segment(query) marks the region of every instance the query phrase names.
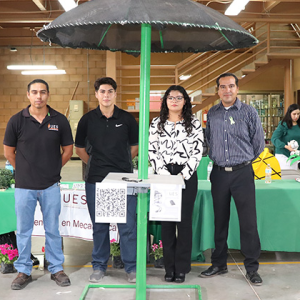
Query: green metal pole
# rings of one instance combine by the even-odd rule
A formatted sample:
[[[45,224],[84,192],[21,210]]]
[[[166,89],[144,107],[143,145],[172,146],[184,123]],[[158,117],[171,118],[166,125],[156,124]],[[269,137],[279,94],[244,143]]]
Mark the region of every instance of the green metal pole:
[[[138,165],[138,179],[148,179],[148,143],[149,121],[149,110],[150,88],[150,76],[151,54],[151,24],[141,24],[141,44],[140,67],[140,101],[139,124],[139,142]],[[136,276],[137,280],[136,285],[136,300],[146,300],[146,263],[147,255],[146,257],[147,237],[147,193],[138,193],[137,216],[137,265]]]

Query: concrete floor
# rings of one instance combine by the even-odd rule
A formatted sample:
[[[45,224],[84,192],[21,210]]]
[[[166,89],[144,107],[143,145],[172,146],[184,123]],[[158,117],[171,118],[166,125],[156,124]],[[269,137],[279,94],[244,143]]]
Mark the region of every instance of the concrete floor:
[[[210,265],[210,250],[205,251],[206,263],[193,262],[191,271],[186,277],[185,285],[200,285],[203,300],[254,300],[258,299],[265,300],[300,300],[300,253],[268,252],[263,252],[260,259],[260,267],[259,272],[264,282],[262,286],[254,287],[248,283],[244,275],[245,271],[242,263],[243,257],[238,250],[230,250],[228,261],[229,272],[227,274],[207,279],[199,278],[198,275]],[[62,300],[79,299],[85,287],[89,283],[88,278],[92,271],[91,262],[92,242],[69,238],[64,238],[64,247],[65,259],[64,270],[70,277],[72,285],[64,288],[57,286],[50,278],[50,272],[36,268],[32,271],[33,281],[22,291],[12,291],[9,286],[17,274],[0,274],[0,300],[28,300],[36,299],[47,300],[58,299]],[[89,290],[85,299],[117,299],[128,300],[135,299],[135,289],[104,289],[94,288]],[[147,300],[158,299],[187,299],[191,300],[198,299],[194,289],[166,290],[152,290],[147,290]],[[71,160],[62,170],[62,181],[76,181],[81,180],[81,162],[77,160]],[[103,284],[128,285],[124,270],[113,269],[110,264],[106,276],[103,280]],[[158,285],[164,285],[164,269],[157,269],[150,263],[147,268],[147,284]],[[44,244],[44,238],[34,237],[32,241],[32,253],[41,253],[41,248]],[[180,285],[171,283],[172,284],[177,287]]]

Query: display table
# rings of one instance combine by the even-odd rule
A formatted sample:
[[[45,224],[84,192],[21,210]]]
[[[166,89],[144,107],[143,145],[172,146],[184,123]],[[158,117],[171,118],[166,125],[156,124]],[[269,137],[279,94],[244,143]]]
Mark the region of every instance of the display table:
[[[277,180],[265,185],[264,181],[255,181],[256,191],[256,198],[258,229],[261,240],[261,244],[262,250],[275,251],[300,252],[300,184],[294,180]],[[207,249],[214,248],[214,217],[211,193],[210,190],[210,182],[205,180],[199,180],[198,185],[198,192],[195,203],[193,215],[193,237],[192,260],[201,259],[202,251]],[[9,189],[0,193],[0,203],[1,207],[0,214],[0,234],[6,233],[16,230],[16,219],[14,207],[14,189]],[[239,225],[235,205],[232,200],[231,207],[231,214],[229,230],[228,244],[229,248],[236,249],[240,249]],[[155,235],[159,235],[159,225],[152,225],[151,232]]]
[[[0,208],[1,206],[0,213],[0,234],[9,233],[7,232],[15,231],[16,229],[16,220],[15,207],[14,202],[15,204],[14,195],[14,189],[8,189],[5,191],[1,191],[0,194]]]
[[[294,180],[275,180],[270,184],[265,184],[265,181],[255,181],[256,195],[257,219],[258,229],[260,237],[262,250],[275,251],[300,252],[300,184]],[[193,217],[193,240],[192,259],[194,260],[206,249],[214,248],[214,217],[212,199],[210,190],[211,186],[210,182],[205,180],[199,180],[198,192],[194,208]],[[228,247],[232,249],[240,249],[240,239],[239,226],[236,208],[233,200],[231,203],[231,212],[228,241]]]

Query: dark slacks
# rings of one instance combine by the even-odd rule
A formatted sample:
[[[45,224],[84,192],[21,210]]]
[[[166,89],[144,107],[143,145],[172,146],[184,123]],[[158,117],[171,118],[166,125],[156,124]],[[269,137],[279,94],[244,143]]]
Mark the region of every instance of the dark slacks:
[[[195,172],[189,180],[185,180],[186,188],[182,190],[182,201],[181,222],[161,222],[162,237],[165,269],[167,273],[175,272],[178,273],[189,273],[191,269],[192,234],[192,214],[198,186],[197,172]],[[172,175],[176,175],[182,170],[182,166],[173,165],[172,167],[167,167]],[[176,234],[176,228],[177,230],[177,237]]]
[[[254,174],[251,163],[238,170],[229,172],[224,170],[220,170],[214,165],[211,175],[211,189],[213,201],[215,220],[215,248],[212,254],[211,260],[213,266],[221,267],[227,265],[227,253],[228,247],[227,242],[230,212],[231,195],[235,202],[239,219],[240,231],[241,251],[245,257],[244,264],[247,272],[257,271],[259,266],[258,259],[260,255],[260,241],[257,229],[255,194]]]

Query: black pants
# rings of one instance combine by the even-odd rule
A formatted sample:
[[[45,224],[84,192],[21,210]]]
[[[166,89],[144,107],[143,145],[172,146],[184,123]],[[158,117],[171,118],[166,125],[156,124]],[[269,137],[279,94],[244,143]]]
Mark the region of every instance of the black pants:
[[[257,229],[255,194],[254,174],[251,163],[250,164],[238,170],[229,172],[221,170],[214,166],[210,177],[212,185],[211,189],[213,200],[215,220],[215,248],[212,254],[211,260],[213,266],[221,267],[227,265],[227,253],[228,247],[227,242],[230,212],[231,195],[235,202],[239,219],[240,231],[241,251],[245,257],[244,264],[247,272],[257,271],[259,266],[258,259],[260,255],[260,241]]]
[[[185,181],[186,188],[182,190],[182,201],[181,222],[161,222],[162,226],[162,237],[164,257],[164,263],[166,272],[187,273],[189,273],[191,269],[192,234],[192,214],[198,186],[197,172],[195,172],[190,179]],[[183,166],[175,165],[167,165],[169,172],[173,175],[177,175],[182,170]],[[177,227],[178,234],[176,238],[176,229]]]

